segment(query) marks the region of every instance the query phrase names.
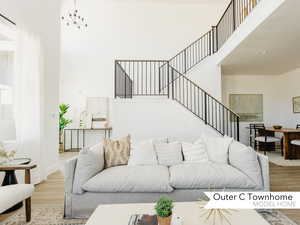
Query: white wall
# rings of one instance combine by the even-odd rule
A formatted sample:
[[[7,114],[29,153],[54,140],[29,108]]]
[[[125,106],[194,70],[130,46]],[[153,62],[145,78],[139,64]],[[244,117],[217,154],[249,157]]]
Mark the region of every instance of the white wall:
[[[123,3],[120,1],[107,1],[91,0],[89,1],[78,1],[79,8],[87,20],[89,25],[88,29],[79,31],[63,25],[62,30],[61,89],[60,102],[70,104],[72,112],[68,115],[74,118],[80,111],[84,109],[86,97],[113,97],[114,87],[114,59],[168,59],[172,57],[211,28],[217,22],[226,6],[227,2],[206,4],[187,4],[159,2],[147,2],[127,1]],[[62,14],[65,14],[70,6],[70,1],[66,1],[62,10]]]
[[[188,77],[197,84],[204,90],[214,97],[219,100],[221,100],[222,96],[222,77],[221,68],[216,62],[216,58],[214,55],[207,58],[193,68],[193,69],[188,72]]]
[[[13,53],[5,52],[0,52],[0,84],[7,85],[12,85],[13,69],[14,62],[13,59]]]
[[[263,94],[264,123],[268,126],[270,126],[278,124],[288,128],[295,128],[300,122],[300,114],[294,114],[292,106],[292,98],[296,96],[300,96],[300,91],[299,87],[300,79],[299,72],[300,74],[300,68],[285,74],[273,76],[274,75],[224,75],[222,78],[222,83],[223,101],[227,106],[229,103],[229,94]],[[249,130],[245,128],[250,124],[248,123],[241,123],[240,133],[241,131],[241,141],[246,144],[249,144]]]
[[[129,134],[132,136],[133,140],[142,140],[151,138],[168,137],[179,138],[188,141],[193,141],[200,137],[204,133],[208,135],[218,135],[216,131],[205,125],[203,121],[196,117],[182,106],[176,102],[168,99],[151,99],[122,100],[114,100],[113,105],[113,124],[114,128],[113,133],[113,137],[118,137],[125,136]]]
[[[44,87],[45,91],[44,96],[44,100],[45,104],[44,109],[44,126],[46,138],[43,144],[47,154],[47,167],[49,172],[55,170],[58,162],[58,106],[59,90],[60,42],[60,23],[59,19],[60,15],[60,0],[43,1],[37,0],[28,0],[24,1],[14,0],[0,0],[1,12],[2,13],[14,21],[19,25],[24,24],[27,28],[36,33],[41,37],[41,41],[44,49],[45,57],[45,76]]]

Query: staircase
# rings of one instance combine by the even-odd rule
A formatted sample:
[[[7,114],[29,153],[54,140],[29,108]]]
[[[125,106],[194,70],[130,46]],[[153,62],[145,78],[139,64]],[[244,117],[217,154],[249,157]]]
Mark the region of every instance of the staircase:
[[[172,99],[180,104],[200,119],[207,125],[211,127],[221,134],[229,136],[239,140],[239,116],[197,85],[186,76],[189,71],[200,62],[218,51],[261,0],[232,0],[229,4],[218,23],[209,31],[169,60],[115,60],[115,98],[131,98],[135,96],[165,96]]]

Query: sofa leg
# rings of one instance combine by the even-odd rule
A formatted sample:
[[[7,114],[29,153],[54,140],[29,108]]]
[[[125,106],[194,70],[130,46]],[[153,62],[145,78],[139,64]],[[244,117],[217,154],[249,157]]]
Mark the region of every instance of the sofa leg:
[[[26,222],[30,222],[31,218],[31,198],[27,198],[25,201],[25,205],[26,217]]]

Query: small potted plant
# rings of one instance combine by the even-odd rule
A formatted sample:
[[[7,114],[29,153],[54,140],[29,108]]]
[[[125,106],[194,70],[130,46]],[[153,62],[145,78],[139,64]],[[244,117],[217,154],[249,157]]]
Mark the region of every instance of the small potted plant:
[[[155,209],[159,225],[169,225],[171,224],[172,214],[172,210],[174,206],[173,203],[174,202],[166,197],[162,197],[156,202]]]

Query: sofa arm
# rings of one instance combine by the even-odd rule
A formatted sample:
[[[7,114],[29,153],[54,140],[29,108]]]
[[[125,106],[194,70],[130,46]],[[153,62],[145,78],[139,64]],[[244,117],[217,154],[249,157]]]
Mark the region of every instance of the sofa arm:
[[[267,192],[270,191],[270,186],[269,163],[268,157],[259,153],[258,154],[258,159],[261,169],[263,184],[263,190]]]
[[[65,166],[65,192],[68,193],[72,193],[73,191],[73,185],[75,172],[77,161],[77,156],[66,161]]]

